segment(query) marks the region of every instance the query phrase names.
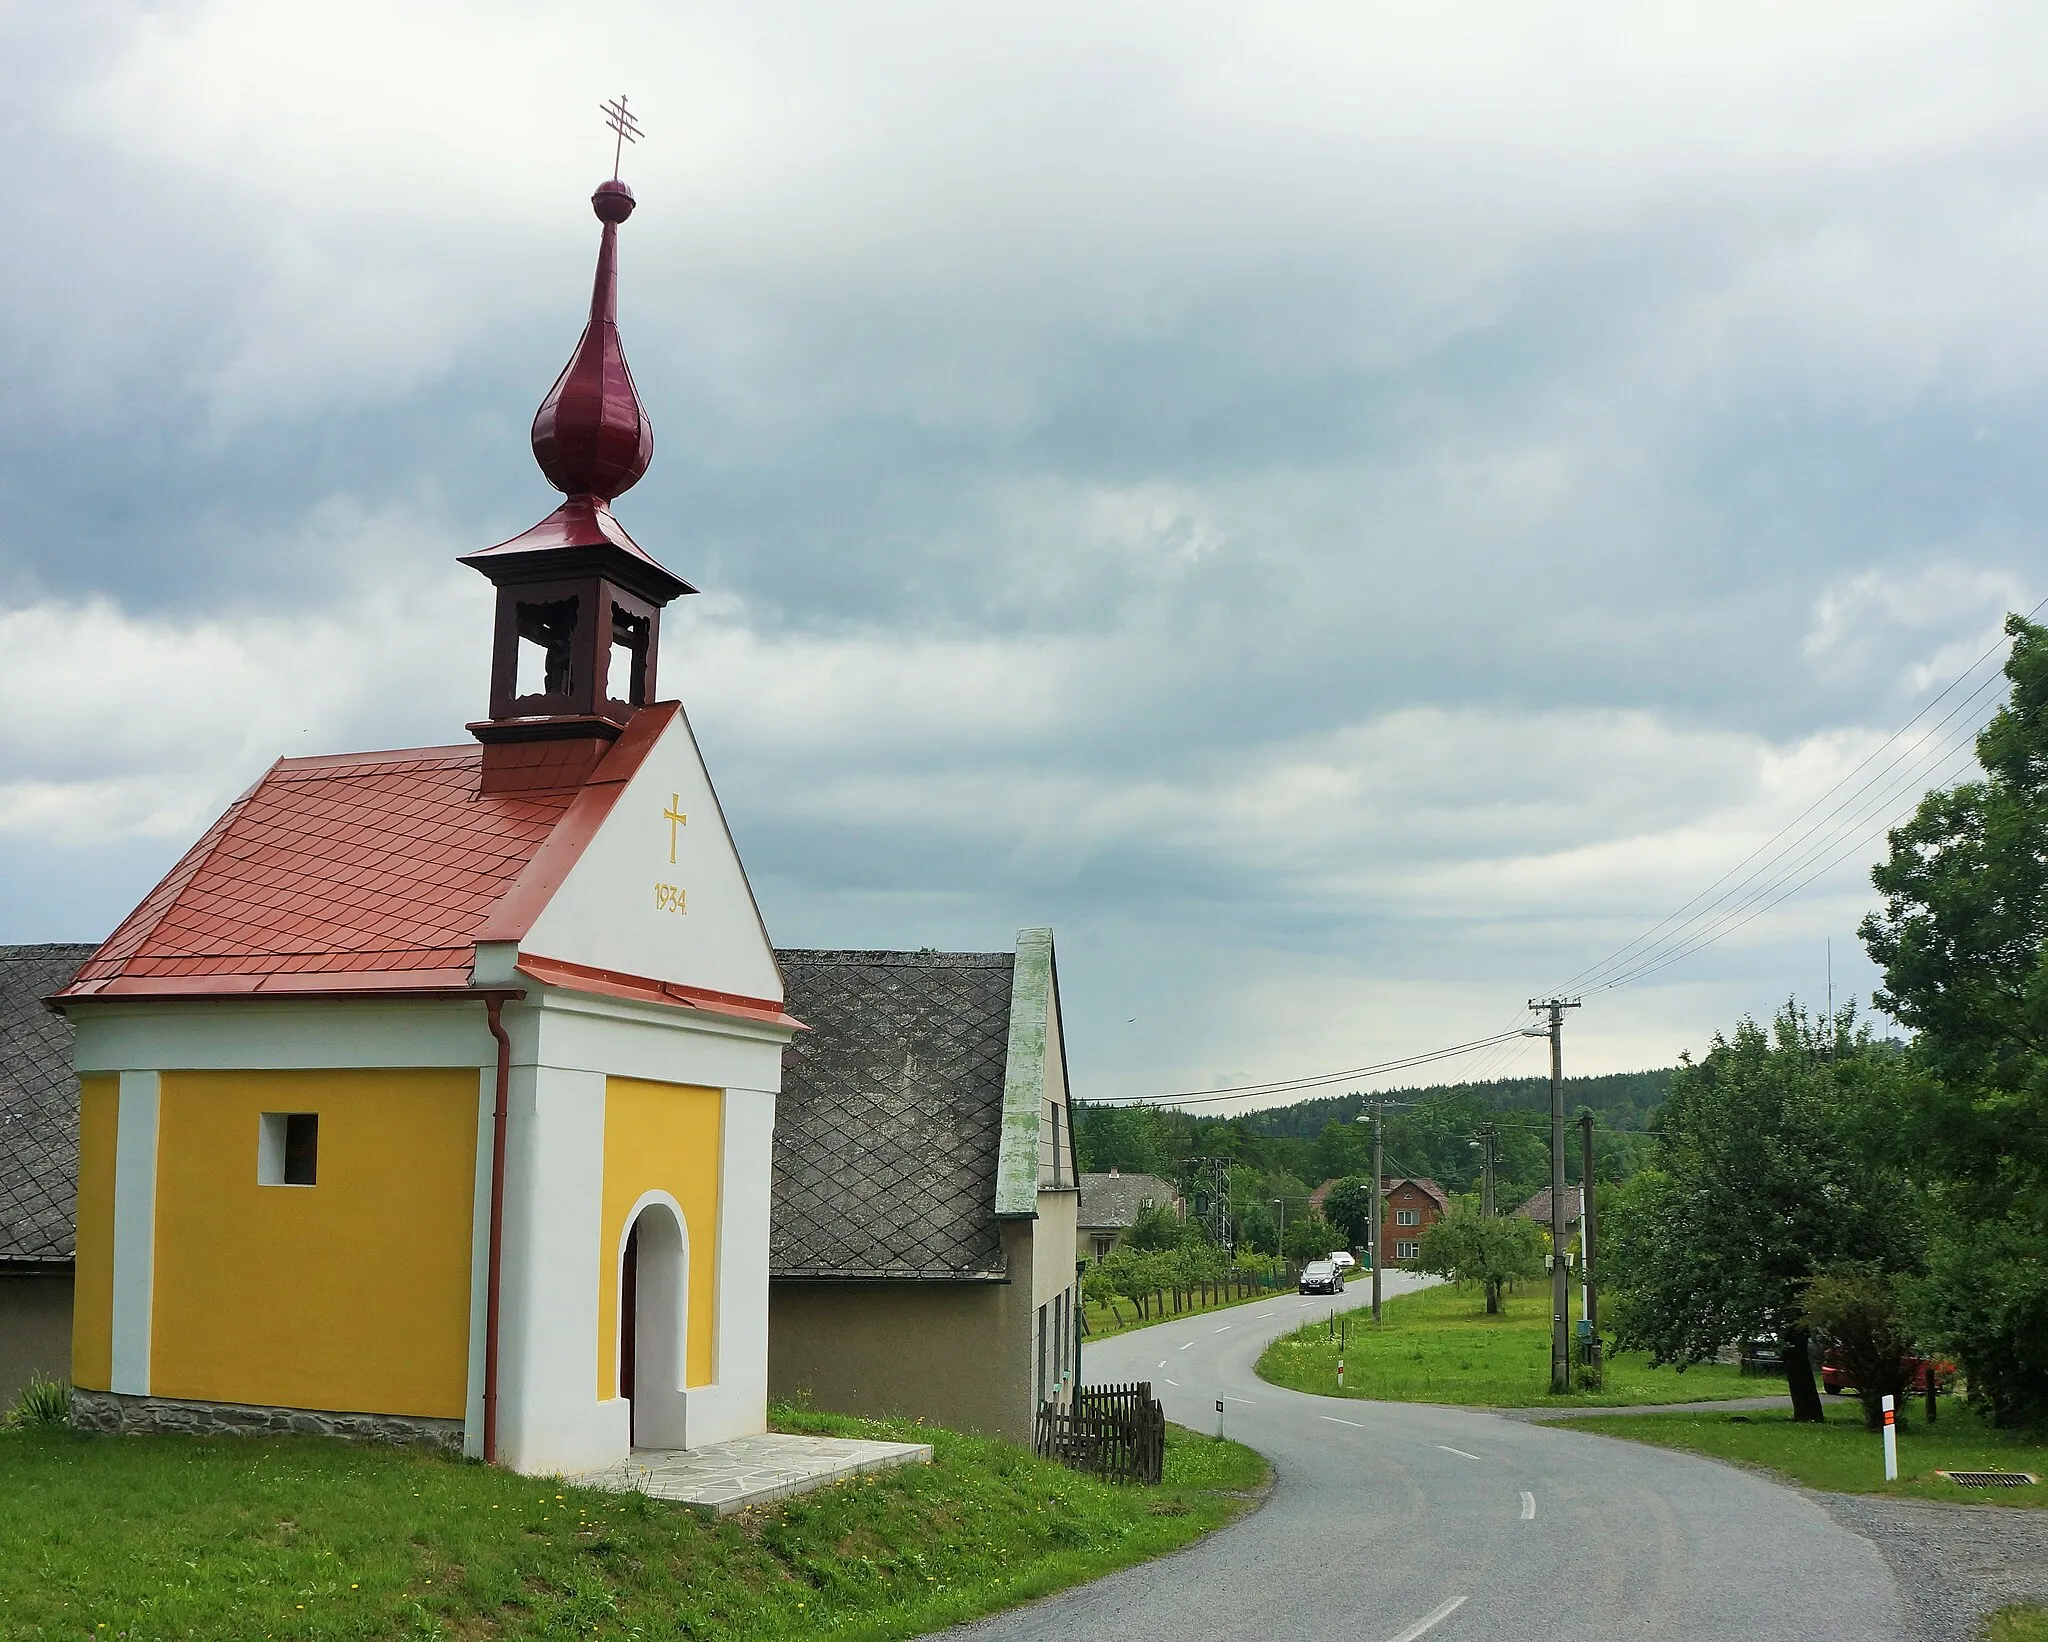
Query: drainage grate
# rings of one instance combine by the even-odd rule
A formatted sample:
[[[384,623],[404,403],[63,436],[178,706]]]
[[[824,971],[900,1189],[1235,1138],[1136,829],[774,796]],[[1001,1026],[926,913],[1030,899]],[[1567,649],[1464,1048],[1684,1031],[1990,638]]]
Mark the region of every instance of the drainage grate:
[[[2029,1473],[1994,1471],[1937,1471],[1936,1475],[1944,1477],[1960,1486],[1981,1488],[1992,1487],[2015,1487],[2036,1484],[2040,1479]]]

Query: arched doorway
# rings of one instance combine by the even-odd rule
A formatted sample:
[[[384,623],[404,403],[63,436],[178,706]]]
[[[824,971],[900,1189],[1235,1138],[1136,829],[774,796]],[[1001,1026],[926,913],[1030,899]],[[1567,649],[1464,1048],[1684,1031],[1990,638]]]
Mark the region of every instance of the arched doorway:
[[[656,1199],[643,1205],[630,1223],[621,1257],[618,1394],[630,1401],[631,1445],[644,1448],[680,1448],[686,1446],[684,1378],[686,1361],[687,1299],[687,1238],[674,1204]]]

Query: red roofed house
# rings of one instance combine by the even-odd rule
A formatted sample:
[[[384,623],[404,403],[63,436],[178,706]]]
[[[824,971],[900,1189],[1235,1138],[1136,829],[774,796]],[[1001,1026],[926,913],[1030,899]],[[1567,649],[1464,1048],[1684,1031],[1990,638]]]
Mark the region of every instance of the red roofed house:
[[[793,1033],[770,943],[681,705],[652,701],[662,606],[691,589],[638,548],[608,508],[647,468],[653,441],[621,353],[614,316],[616,236],[633,196],[614,180],[592,197],[603,226],[590,325],[533,424],[535,457],[566,501],[530,532],[465,559],[498,587],[489,712],[464,745],[280,760],[220,817],[54,1000],[73,1021],[82,1094],[73,1357],[74,1419],[104,1429],[309,1429],[428,1438],[532,1472],[584,1472],[622,1463],[631,1447],[695,1447],[765,1429],[771,1135],[782,1051]]]

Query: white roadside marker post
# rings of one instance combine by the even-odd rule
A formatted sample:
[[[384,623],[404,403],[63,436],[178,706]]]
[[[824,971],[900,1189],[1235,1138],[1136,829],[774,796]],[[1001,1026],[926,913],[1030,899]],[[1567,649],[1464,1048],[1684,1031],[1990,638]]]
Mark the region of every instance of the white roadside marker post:
[[[1897,1456],[1895,1399],[1888,1393],[1882,1399],[1884,1471],[1886,1481],[1897,1480],[1898,1473]]]
[[[1224,1401],[1220,1398],[1215,1401],[1216,1425],[1216,1435],[1219,1442],[1224,1436]]]
[[[1336,1377],[1337,1389],[1341,1392],[1344,1387],[1344,1358],[1340,1355],[1336,1363]]]

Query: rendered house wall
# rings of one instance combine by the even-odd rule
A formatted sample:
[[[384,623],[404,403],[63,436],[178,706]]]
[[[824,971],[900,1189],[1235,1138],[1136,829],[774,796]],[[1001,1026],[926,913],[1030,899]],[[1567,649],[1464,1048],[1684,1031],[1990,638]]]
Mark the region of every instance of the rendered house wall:
[[[630,1450],[633,1411],[615,1392],[618,1355],[617,1276],[626,1212],[652,1189],[674,1198],[689,1223],[691,1281],[712,1308],[709,1328],[689,1330],[709,1350],[709,1380],[693,1383],[681,1400],[688,1446],[766,1430],[767,1201],[774,1102],[786,1029],[535,987],[527,1000],[504,1011],[513,1053],[501,1315],[500,1459],[515,1469],[536,1473],[593,1471],[623,1462]],[[673,1090],[697,1098],[697,1129],[627,1118],[615,1153],[607,1142],[609,1096],[619,1088],[629,1108]],[[715,1185],[704,1152],[715,1131]],[[715,1128],[704,1125],[706,1098],[715,1100]],[[613,1158],[624,1177],[607,1182]]]
[[[9,1406],[32,1376],[59,1382],[70,1378],[74,1281],[70,1274],[50,1273],[0,1275],[0,1406]]]
[[[1018,1221],[1002,1227],[1004,1253],[1014,1280],[1004,1283],[775,1281],[770,1294],[769,1391],[776,1400],[807,1400],[816,1408],[859,1415],[917,1417],[934,1424],[1030,1444],[1033,1430],[1035,1320],[1032,1222]]]
[[[463,1419],[467,1400],[473,1204],[478,1121],[478,1075],[471,1069],[166,1072],[160,1075],[155,1241],[148,1391],[155,1396],[245,1404]],[[312,1186],[258,1183],[259,1116],[268,1111],[318,1114],[318,1169]]]
[[[687,1304],[684,1333],[684,1388],[708,1385],[715,1379],[718,1207],[722,1151],[722,1090],[614,1077],[607,1080],[604,1128],[604,1204],[598,1266],[598,1394],[601,1400],[619,1395],[621,1322],[621,1270],[631,1214],[650,1193],[658,1193],[680,1212],[684,1231]]]

